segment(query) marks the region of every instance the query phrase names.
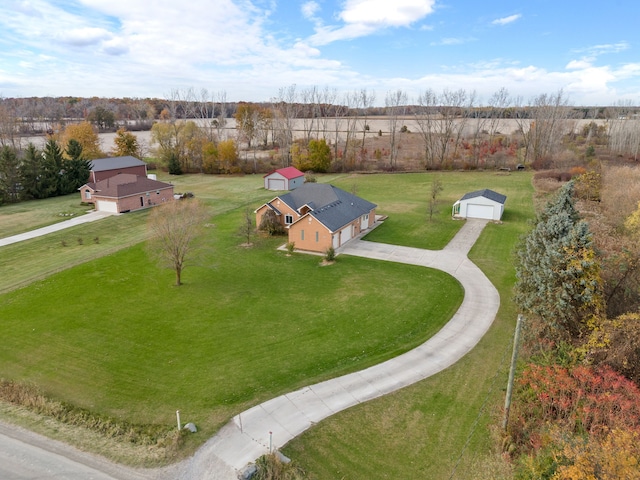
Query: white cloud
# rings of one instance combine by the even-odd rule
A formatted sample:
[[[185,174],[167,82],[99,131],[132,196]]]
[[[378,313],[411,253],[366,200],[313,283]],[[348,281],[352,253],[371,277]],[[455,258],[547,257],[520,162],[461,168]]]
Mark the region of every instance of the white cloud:
[[[582,59],[580,60],[573,60],[568,63],[565,68],[568,70],[577,70],[582,69],[589,68],[592,66],[592,62],[587,59]]]
[[[611,44],[603,44],[595,45],[576,50],[574,50],[578,53],[584,53],[588,56],[594,57],[606,54],[613,53],[618,53],[626,50],[630,48],[630,46],[625,40],[620,42]]]
[[[418,20],[433,12],[435,0],[397,0],[393,1],[385,0],[347,0],[344,10],[338,15],[346,24],[362,24],[399,27],[402,26],[408,26]]]
[[[395,27],[408,27],[430,14],[434,11],[435,0],[347,0],[342,11],[336,16],[344,22],[344,26],[334,26],[320,27],[316,29],[316,34],[310,38],[310,42],[317,45],[324,45],[335,41],[351,39],[366,36],[386,28]]]
[[[495,20],[491,21],[493,25],[505,25],[513,22],[521,18],[523,16],[520,14],[516,14],[505,17],[499,18]]]
[[[313,1],[308,1],[304,3],[301,7],[301,11],[304,17],[308,19],[315,20],[315,17],[318,11],[320,11],[320,6],[317,2],[312,0]]]
[[[57,38],[64,43],[75,46],[86,46],[96,44],[111,37],[111,34],[106,30],[102,28],[88,27],[83,27],[60,32],[57,34]]]

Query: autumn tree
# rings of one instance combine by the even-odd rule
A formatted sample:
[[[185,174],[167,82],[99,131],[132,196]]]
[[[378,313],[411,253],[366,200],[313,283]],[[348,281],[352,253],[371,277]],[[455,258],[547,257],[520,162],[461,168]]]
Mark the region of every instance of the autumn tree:
[[[87,116],[87,120],[95,124],[97,128],[101,130],[105,130],[113,127],[115,123],[115,114],[109,109],[103,106],[99,105],[92,109]]]
[[[221,173],[236,173],[240,170],[238,164],[239,157],[236,143],[231,139],[219,142],[217,147],[218,153],[218,157],[219,169]]]
[[[105,156],[100,147],[100,138],[92,125],[88,122],[83,122],[76,124],[72,124],[65,127],[59,139],[61,145],[68,145],[70,139],[74,139],[82,146],[82,150],[85,157],[90,160],[104,157]]]
[[[151,130],[151,140],[152,144],[157,145],[155,153],[166,165],[177,160],[180,165],[180,170],[184,173],[196,171],[203,172],[203,148],[206,143],[206,134],[192,121],[155,122]]]
[[[111,153],[114,156],[131,156],[139,159],[141,156],[140,146],[137,137],[123,127],[119,128],[114,139],[114,147]]]
[[[241,138],[246,144],[248,149],[250,149],[258,131],[259,117],[260,106],[252,103],[242,102],[238,104],[234,117],[236,122],[236,129],[239,133]]]
[[[150,236],[148,246],[151,253],[162,265],[175,271],[176,286],[182,285],[182,272],[189,262],[193,260],[199,247],[198,242],[201,236],[206,221],[209,217],[208,211],[204,204],[196,199],[184,199],[169,202],[153,208],[149,216],[148,225]]]
[[[291,146],[291,156],[293,165],[303,172],[310,171],[322,173],[329,171],[331,164],[331,150],[324,139],[317,140],[313,139],[309,141],[308,145],[304,146],[304,140],[300,139]]]

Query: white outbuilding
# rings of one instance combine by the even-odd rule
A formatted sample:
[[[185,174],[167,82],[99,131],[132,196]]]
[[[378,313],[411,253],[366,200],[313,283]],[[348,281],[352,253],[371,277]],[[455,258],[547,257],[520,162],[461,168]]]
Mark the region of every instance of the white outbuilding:
[[[301,186],[305,181],[304,173],[293,167],[286,167],[274,171],[264,176],[264,188],[268,190],[282,191],[285,190],[293,190]]]
[[[459,218],[478,218],[499,221],[503,215],[506,196],[489,189],[485,189],[467,193],[459,200],[454,203],[452,210],[452,216]]]

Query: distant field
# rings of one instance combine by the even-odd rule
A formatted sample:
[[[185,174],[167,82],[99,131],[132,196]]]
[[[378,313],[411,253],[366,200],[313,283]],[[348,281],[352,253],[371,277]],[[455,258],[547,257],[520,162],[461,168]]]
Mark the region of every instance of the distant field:
[[[25,287],[0,296],[0,330],[5,346],[0,352],[0,376],[35,383],[54,396],[100,412],[135,421],[173,425],[175,409],[181,408],[185,421],[194,421],[202,428],[197,441],[202,442],[232,415],[251,405],[307,384],[380,362],[425,341],[451,316],[463,296],[459,284],[446,275],[423,268],[342,256],[333,267],[319,267],[318,258],[301,254],[288,257],[274,248],[285,240],[263,239],[251,250],[238,247],[243,240],[235,236],[246,208],[254,209],[276,194],[261,189],[261,175],[230,178],[197,176],[171,177],[178,191],[191,191],[210,205],[213,216],[207,234],[211,249],[184,273],[185,286],[172,287],[172,272],[158,269],[144,249],[146,211],[114,217],[53,236],[0,248],[0,262],[9,279],[0,288],[9,291],[18,278]],[[462,224],[450,219],[451,203],[467,191],[491,187],[508,196],[504,225],[489,225],[471,254],[500,289],[503,300],[500,318],[484,342],[458,365],[408,391],[417,392],[427,411],[436,407],[433,424],[410,421],[416,398],[389,396],[390,407],[382,417],[358,408],[345,412],[356,421],[358,440],[349,438],[345,417],[335,417],[344,431],[302,437],[300,446],[288,450],[322,478],[337,478],[315,464],[313,450],[338,458],[339,441],[378,444],[384,451],[409,450],[397,435],[380,436],[376,421],[395,417],[391,430],[412,432],[411,425],[439,433],[421,437],[427,451],[435,440],[441,453],[451,456],[459,451],[483,398],[508,336],[513,312],[508,298],[513,276],[509,255],[515,239],[525,226],[531,207],[530,174],[474,173],[438,173],[445,187],[439,214],[427,223],[426,202],[433,174],[319,176],[319,181],[329,181],[379,204],[378,213],[388,215],[390,219],[368,236],[374,240],[429,248],[442,248]],[[485,431],[470,444],[473,451],[485,455],[489,442]],[[350,459],[358,469],[371,460],[354,452]],[[321,424],[332,432],[334,419]]]

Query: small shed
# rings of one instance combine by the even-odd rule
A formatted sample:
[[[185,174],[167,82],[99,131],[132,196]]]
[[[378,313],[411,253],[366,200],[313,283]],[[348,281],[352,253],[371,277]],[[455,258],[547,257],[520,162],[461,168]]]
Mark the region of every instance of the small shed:
[[[288,167],[276,170],[264,176],[264,188],[268,190],[282,191],[287,190],[293,190],[301,186],[305,180],[304,173],[293,167]]]
[[[504,211],[504,205],[506,200],[506,196],[489,189],[484,189],[464,194],[462,198],[454,203],[452,210],[452,216],[459,218],[476,218],[500,221]]]

